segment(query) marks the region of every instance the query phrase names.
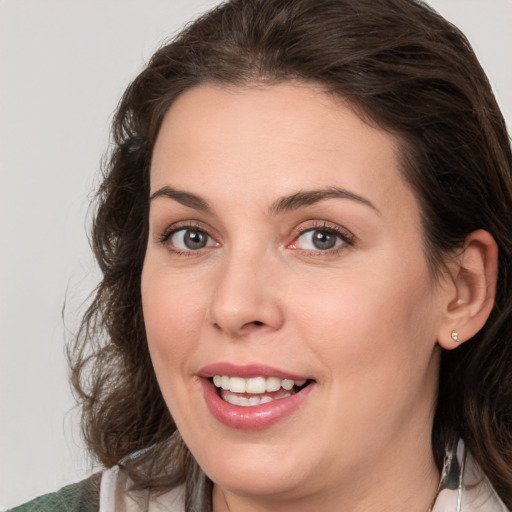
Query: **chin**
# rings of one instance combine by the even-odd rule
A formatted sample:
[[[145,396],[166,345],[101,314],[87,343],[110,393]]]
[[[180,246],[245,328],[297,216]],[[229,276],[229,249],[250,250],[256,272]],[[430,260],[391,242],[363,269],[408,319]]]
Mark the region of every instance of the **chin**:
[[[310,471],[313,461],[305,455],[306,450],[302,450],[302,455],[298,457],[297,447],[270,445],[265,446],[265,443],[256,443],[251,445],[234,444],[224,450],[225,455],[218,456],[219,450],[217,450],[211,456],[198,461],[206,474],[215,484],[224,490],[242,496],[265,496],[275,498],[281,496],[288,499],[294,496],[305,492],[307,482],[311,482],[311,476]]]
[[[288,500],[295,498],[299,498],[305,491],[305,485],[306,479],[299,475],[282,469],[277,466],[270,471],[268,467],[257,467],[244,465],[244,469],[235,470],[226,468],[219,470],[213,470],[210,479],[221,489],[240,496],[244,496],[248,497],[253,496],[260,499],[265,497],[275,499],[281,498]]]

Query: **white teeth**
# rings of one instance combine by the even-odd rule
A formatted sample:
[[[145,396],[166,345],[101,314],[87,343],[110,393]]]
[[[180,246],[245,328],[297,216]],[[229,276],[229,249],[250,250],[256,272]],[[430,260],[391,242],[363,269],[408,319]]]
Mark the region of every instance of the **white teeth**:
[[[224,398],[224,400],[232,404],[233,405],[239,405],[239,397],[236,395],[226,395]]]
[[[245,393],[246,391],[246,379],[238,377],[230,377],[229,380],[229,390],[236,393]]]
[[[263,377],[257,377],[251,378],[246,380],[245,387],[245,392],[253,394],[260,394],[266,392],[266,379]]]
[[[306,380],[299,380],[295,381],[291,379],[280,379],[276,377],[267,377],[267,378],[260,376],[246,379],[239,377],[232,377],[215,375],[213,378],[213,382],[216,387],[234,393],[262,394],[266,392],[274,392],[282,388],[287,391],[291,391],[295,386],[300,387],[306,383]]]
[[[262,397],[246,397],[235,394],[226,393],[222,393],[222,398],[227,402],[234,405],[245,407],[249,407],[256,406],[262,404],[268,403],[275,400],[267,395]],[[286,398],[292,395],[290,393],[285,393],[278,399]]]
[[[281,386],[284,388],[282,389],[288,390],[288,391],[292,389],[294,385],[294,381],[290,379],[284,379],[283,381],[282,379]]]
[[[273,392],[279,390],[281,386],[281,379],[280,379],[276,377],[268,377],[266,380],[266,391],[269,392]]]

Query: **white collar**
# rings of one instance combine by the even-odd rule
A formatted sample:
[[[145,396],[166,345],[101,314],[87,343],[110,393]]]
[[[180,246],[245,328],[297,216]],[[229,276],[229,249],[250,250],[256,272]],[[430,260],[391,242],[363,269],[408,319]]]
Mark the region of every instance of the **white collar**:
[[[456,446],[447,449],[443,466],[439,488],[433,503],[428,512],[509,512],[476,461],[466,449],[463,441],[459,440]]]

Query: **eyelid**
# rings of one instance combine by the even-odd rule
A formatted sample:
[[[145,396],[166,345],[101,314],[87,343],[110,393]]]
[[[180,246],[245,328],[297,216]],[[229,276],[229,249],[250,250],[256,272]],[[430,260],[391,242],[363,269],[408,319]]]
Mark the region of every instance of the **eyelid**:
[[[287,248],[309,254],[324,255],[333,255],[355,244],[356,238],[349,230],[335,223],[324,220],[311,220],[302,223],[294,229],[291,236],[293,240],[285,245]],[[168,225],[157,237],[156,242],[165,245],[174,234],[182,230],[197,230],[205,233],[215,244],[205,246],[204,248],[196,249],[183,250],[176,247],[165,247],[171,252],[177,254],[192,255],[200,253],[204,250],[221,245],[213,229],[209,226],[200,221],[194,220],[183,220]],[[331,233],[338,237],[343,242],[330,249],[304,249],[300,247],[293,247],[299,238],[306,233],[315,230]]]
[[[195,221],[178,221],[166,226],[166,227],[157,234],[157,238],[159,242],[164,242],[168,240],[170,236],[176,232],[182,229],[195,229],[203,231],[207,231],[199,222]]]
[[[306,253],[323,255],[335,254],[346,248],[355,245],[356,237],[347,229],[337,224],[327,221],[321,220],[311,220],[298,226],[298,227],[294,229],[292,236],[293,238],[291,243],[287,244],[287,247],[293,250],[302,251]],[[292,247],[301,236],[312,231],[323,231],[337,235],[343,243],[331,249],[322,250],[320,249],[315,250],[307,249],[303,249],[299,247]]]
[[[206,234],[208,238],[214,242],[213,246],[219,246],[220,244],[215,235],[212,235],[212,229],[201,222],[194,220],[186,220],[173,223],[166,227],[161,233],[157,234],[157,242],[165,246],[171,252],[181,255],[192,255],[197,254],[206,249],[210,249],[213,245],[208,245],[203,248],[192,250],[194,249],[185,250],[175,247],[169,246],[169,241],[174,234],[183,230],[192,230],[200,231]]]

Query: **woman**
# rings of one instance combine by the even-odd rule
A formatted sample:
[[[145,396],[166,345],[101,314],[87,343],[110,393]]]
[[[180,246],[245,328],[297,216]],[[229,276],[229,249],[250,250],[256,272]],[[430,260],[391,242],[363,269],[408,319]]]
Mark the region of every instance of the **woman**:
[[[70,509],[208,511],[287,510],[504,511],[512,506],[511,422],[512,240],[512,157],[505,125],[484,74],[463,35],[426,6],[409,0],[233,0],[206,14],[158,52],[125,93],[114,122],[114,149],[99,194],[92,241],[104,276],[72,352],[74,385],[83,405],[83,426],[88,445],[108,471],[27,506],[56,508],[63,501]]]

